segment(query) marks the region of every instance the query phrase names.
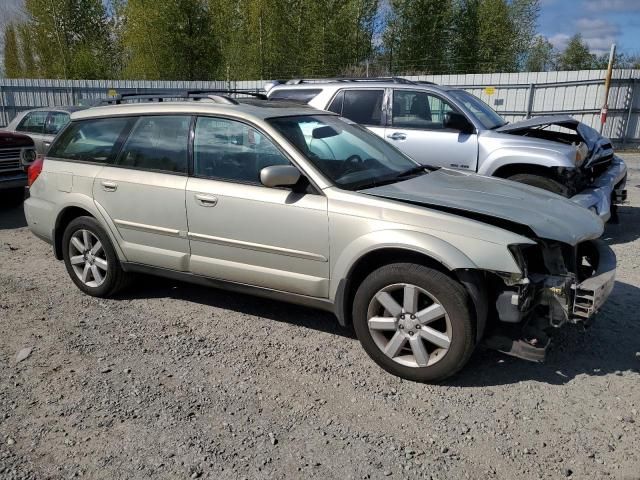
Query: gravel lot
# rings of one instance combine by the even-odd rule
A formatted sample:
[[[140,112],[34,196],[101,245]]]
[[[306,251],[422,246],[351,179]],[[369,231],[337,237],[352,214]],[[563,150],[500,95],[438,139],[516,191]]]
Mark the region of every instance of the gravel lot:
[[[618,285],[593,327],[585,332],[569,327],[559,334],[545,364],[535,365],[488,351],[478,351],[464,371],[447,384],[434,386],[411,383],[389,376],[368,359],[351,332],[340,328],[332,316],[317,311],[180,283],[144,277],[117,299],[101,300],[82,295],[68,278],[62,263],[55,261],[49,246],[32,236],[26,227],[21,207],[1,199],[0,216],[0,479],[89,477],[110,479],[159,478],[316,478],[320,479],[417,478],[603,478],[640,479],[640,463],[640,161],[636,155],[628,186],[631,203],[620,209],[620,224],[608,226],[605,237],[618,254]]]

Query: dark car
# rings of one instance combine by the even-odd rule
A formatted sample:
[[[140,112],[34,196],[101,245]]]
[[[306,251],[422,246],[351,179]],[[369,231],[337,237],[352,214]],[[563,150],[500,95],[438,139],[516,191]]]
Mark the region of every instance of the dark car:
[[[28,182],[26,169],[36,158],[36,152],[34,143],[32,139],[26,135],[9,132],[0,131],[0,191],[6,191],[10,190],[19,193],[23,191]]]

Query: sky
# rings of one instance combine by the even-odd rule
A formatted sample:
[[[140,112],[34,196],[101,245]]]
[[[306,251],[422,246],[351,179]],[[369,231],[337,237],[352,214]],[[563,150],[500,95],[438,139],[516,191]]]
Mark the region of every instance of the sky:
[[[555,47],[561,50],[565,47],[568,40],[573,34],[580,32],[592,53],[600,54],[608,52],[612,43],[616,43],[619,51],[632,54],[640,54],[640,0],[540,0],[541,8],[541,14],[539,20],[539,32],[550,40]]]

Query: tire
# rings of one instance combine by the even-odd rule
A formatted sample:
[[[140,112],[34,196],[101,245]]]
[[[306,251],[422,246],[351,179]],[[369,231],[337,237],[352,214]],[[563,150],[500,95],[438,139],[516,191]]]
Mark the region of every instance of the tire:
[[[521,183],[540,188],[565,197],[569,197],[569,189],[556,180],[539,175],[531,174],[516,174],[507,178],[510,180]]]
[[[63,234],[62,245],[64,262],[68,273],[72,280],[80,290],[89,295],[103,298],[112,296],[124,286],[128,276],[122,269],[112,244],[107,234],[93,217],[83,216],[70,221]],[[80,251],[86,249],[88,242],[92,249],[88,252]],[[83,281],[84,276],[86,270],[86,281]],[[96,245],[100,241],[100,248]],[[89,233],[85,238],[85,232]],[[88,241],[84,240],[88,237]]]
[[[367,276],[356,292],[353,307],[353,324],[357,336],[367,354],[382,368],[392,374],[408,380],[420,382],[438,382],[455,374],[465,365],[475,348],[475,327],[468,294],[462,285],[441,272],[421,265],[409,263],[396,263],[381,267]],[[419,315],[412,316],[403,314],[412,310]],[[434,337],[441,346],[430,343]],[[399,344],[403,344],[397,353],[393,353]],[[395,301],[395,305],[389,303],[388,297]],[[416,298],[407,303],[405,298]],[[391,350],[390,354],[385,353],[384,348]],[[398,306],[402,307],[402,312],[397,312]]]

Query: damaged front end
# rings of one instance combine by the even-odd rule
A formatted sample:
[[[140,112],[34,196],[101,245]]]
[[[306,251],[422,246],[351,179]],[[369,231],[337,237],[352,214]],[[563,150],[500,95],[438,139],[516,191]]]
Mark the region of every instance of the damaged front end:
[[[567,323],[588,325],[611,293],[615,282],[616,260],[614,252],[601,240],[589,240],[574,246],[554,241],[538,240],[535,245],[513,245],[509,248],[523,272],[522,279],[502,278],[502,286],[496,289],[495,309],[499,320],[493,333],[487,340],[489,346],[518,357],[535,361],[543,361],[550,341],[549,333]]]
[[[566,189],[567,196],[573,201],[597,214],[605,222],[615,215],[615,206],[625,202],[627,194],[626,189],[627,167],[623,160],[616,156],[611,141],[589,126],[569,116],[559,115],[546,117],[537,117],[506,125],[496,130],[502,133],[534,138],[570,145],[574,147],[571,160],[573,164],[572,168],[562,167],[554,168],[554,176]]]

